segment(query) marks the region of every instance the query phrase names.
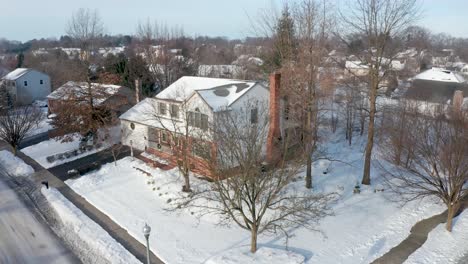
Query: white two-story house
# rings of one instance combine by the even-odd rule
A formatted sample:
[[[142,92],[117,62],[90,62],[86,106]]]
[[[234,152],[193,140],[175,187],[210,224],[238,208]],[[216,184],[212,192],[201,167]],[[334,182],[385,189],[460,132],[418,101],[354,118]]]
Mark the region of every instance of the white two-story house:
[[[25,68],[18,68],[8,74],[1,79],[6,84],[6,88],[10,95],[12,104],[25,105],[30,104],[36,100],[41,100],[46,98],[50,94],[51,90],[51,86],[50,77],[46,74],[33,69]]]
[[[260,105],[266,105],[269,125],[269,134],[273,137],[281,137],[279,82],[279,75],[272,75],[278,81],[269,84],[276,91],[271,93],[271,89],[260,82],[214,78],[194,77],[182,77],[153,98],[148,98],[142,101],[120,116],[122,131],[122,143],[135,149],[147,152],[167,160],[171,160],[173,132],[183,135],[189,129],[197,135],[205,133],[208,135],[203,138],[205,144],[212,149],[212,155],[206,157],[202,153],[198,153],[196,147],[191,150],[194,159],[214,158],[216,154],[216,143],[211,141],[209,136],[210,126],[215,123],[216,116],[226,111],[240,111],[248,105],[252,108],[247,111],[250,115],[248,122],[255,123],[258,118]],[[192,140],[200,140],[198,136]],[[269,152],[266,146],[265,151]]]

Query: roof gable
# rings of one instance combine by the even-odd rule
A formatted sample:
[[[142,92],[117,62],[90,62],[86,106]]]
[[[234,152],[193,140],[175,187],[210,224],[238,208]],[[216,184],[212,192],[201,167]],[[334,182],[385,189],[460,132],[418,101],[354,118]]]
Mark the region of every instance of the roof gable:
[[[3,79],[12,81],[16,80],[27,73],[31,71],[31,69],[27,68],[17,68],[3,77]]]

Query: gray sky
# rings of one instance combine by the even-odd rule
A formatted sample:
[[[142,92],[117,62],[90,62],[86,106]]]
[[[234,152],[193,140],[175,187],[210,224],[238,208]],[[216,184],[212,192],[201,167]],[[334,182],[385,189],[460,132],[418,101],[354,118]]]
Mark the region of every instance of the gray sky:
[[[0,0],[0,37],[23,41],[35,38],[50,37],[58,37],[65,34],[65,28],[68,20],[73,12],[80,7],[98,9],[105,25],[107,32],[111,34],[134,34],[138,21],[144,21],[148,18],[157,20],[172,25],[178,25],[183,26],[186,33],[192,35],[226,36],[232,38],[241,38],[253,34],[248,16],[255,17],[260,9],[270,8],[273,2],[281,3],[295,0],[193,0],[86,0]],[[426,27],[437,33],[444,32],[461,37],[468,37],[468,0],[425,0],[423,5],[424,11],[424,17],[418,24]]]

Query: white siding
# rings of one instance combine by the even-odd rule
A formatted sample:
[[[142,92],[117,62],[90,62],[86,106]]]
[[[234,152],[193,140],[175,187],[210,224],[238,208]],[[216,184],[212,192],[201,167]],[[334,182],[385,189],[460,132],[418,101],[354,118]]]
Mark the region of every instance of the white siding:
[[[36,100],[45,99],[49,95],[51,91],[51,87],[50,80],[49,76],[40,72],[33,70],[31,70],[16,80],[16,102],[22,105],[30,104]],[[43,84],[39,84],[42,79]],[[25,82],[27,82],[27,86],[25,86]]]
[[[125,120],[121,120],[121,126],[122,144],[124,145],[131,146],[135,149],[139,150],[144,151],[148,144],[148,128],[146,125],[142,125],[137,123],[133,123]],[[134,129],[132,129],[131,124],[134,124]]]

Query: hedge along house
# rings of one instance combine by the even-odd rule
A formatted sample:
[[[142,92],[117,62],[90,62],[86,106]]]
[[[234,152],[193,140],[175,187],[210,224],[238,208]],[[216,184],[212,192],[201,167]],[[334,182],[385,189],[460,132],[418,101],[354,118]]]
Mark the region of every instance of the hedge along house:
[[[251,81],[196,77],[182,77],[153,98],[148,98],[142,101],[121,116],[122,143],[135,149],[146,152],[140,158],[150,163],[160,165],[149,157],[154,156],[162,158],[170,162],[175,167],[179,159],[174,153],[174,147],[180,142],[173,142],[175,137],[170,135],[179,134],[181,139],[189,133],[188,148],[190,152],[191,170],[204,176],[210,176],[205,163],[206,159],[216,159],[217,151],[217,144],[212,139],[210,126],[215,124],[216,117],[228,111],[234,113],[244,111],[251,115],[246,121],[254,124],[259,119],[259,107],[266,105],[265,115],[268,115],[268,136],[265,140],[265,155],[268,160],[274,157],[273,152],[277,152],[277,139],[281,138],[282,130],[281,104],[279,94],[279,88],[280,74],[271,76],[270,88],[259,82]],[[252,108],[246,111],[246,105]]]
[[[47,74],[37,71],[33,69],[25,68],[18,68],[9,73],[0,80],[6,84],[6,88],[10,96],[10,104],[27,105],[32,103],[36,100],[41,100],[46,98],[51,91],[51,85],[50,78]]]

